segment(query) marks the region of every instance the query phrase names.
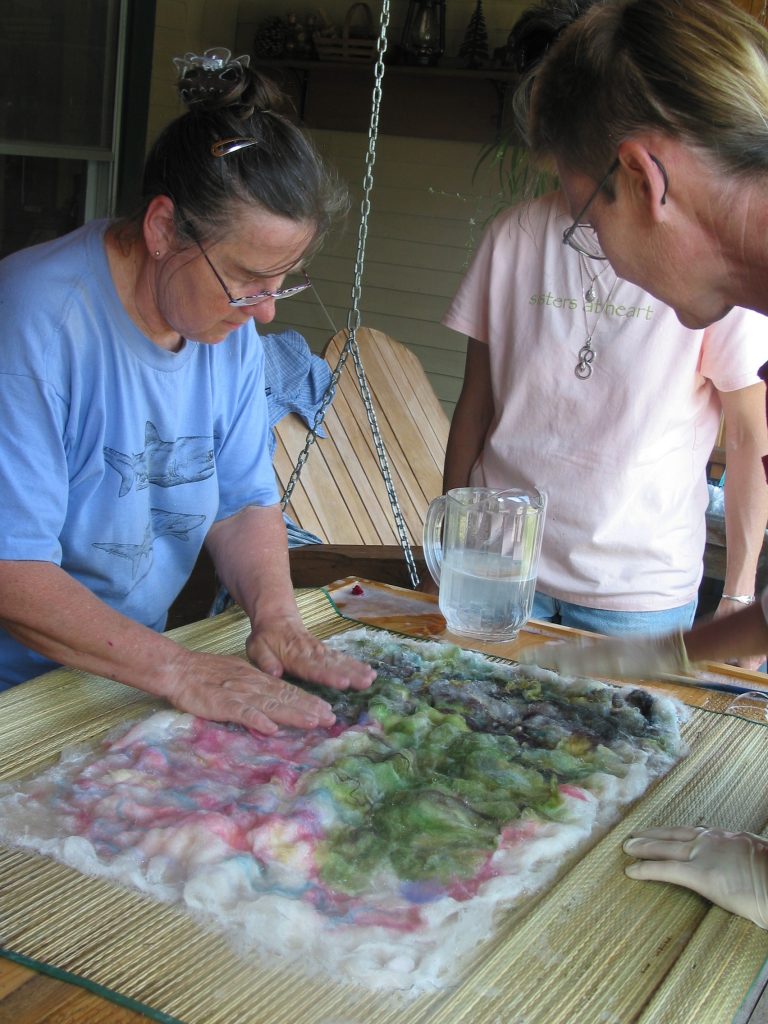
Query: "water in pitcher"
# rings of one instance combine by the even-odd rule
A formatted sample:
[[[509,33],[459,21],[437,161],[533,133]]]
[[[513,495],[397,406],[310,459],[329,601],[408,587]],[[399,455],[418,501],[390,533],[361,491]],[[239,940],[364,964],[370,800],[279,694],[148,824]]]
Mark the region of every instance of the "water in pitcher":
[[[521,561],[510,556],[501,556],[491,552],[453,551],[448,553],[442,561],[439,595],[440,608],[451,630],[477,638],[497,641],[512,640],[528,619],[532,608],[536,581],[535,577],[521,578]]]

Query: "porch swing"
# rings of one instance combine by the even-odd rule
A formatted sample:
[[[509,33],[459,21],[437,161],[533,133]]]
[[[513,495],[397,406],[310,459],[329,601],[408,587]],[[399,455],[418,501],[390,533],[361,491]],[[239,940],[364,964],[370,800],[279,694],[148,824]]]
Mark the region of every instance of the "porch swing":
[[[274,427],[277,444],[273,463],[282,496],[281,507],[300,528],[315,534],[324,542],[289,549],[293,586],[319,586],[351,574],[401,586],[417,587],[424,566],[412,548],[420,543],[424,518],[430,500],[442,493],[442,476],[449,421],[416,355],[383,332],[361,326],[359,309],[370,208],[391,0],[382,0],[375,73],[351,301],[346,329],[338,331],[320,298],[316,296],[335,331],[322,353],[333,373],[309,432],[297,414],[290,414]],[[168,628],[206,617],[216,591],[215,572],[204,549],[192,577],[169,613]],[[328,436],[318,438],[318,432],[324,424]],[[351,355],[353,372],[344,373]]]
[[[346,330],[337,331],[318,294],[318,300],[335,331],[323,354],[333,370],[331,380],[302,447],[298,441],[304,429],[295,415],[286,418],[274,428],[278,443],[274,461],[277,478],[283,490],[282,507],[299,526],[319,536],[324,543],[290,549],[293,585],[319,585],[354,572],[380,580],[418,587],[421,566],[417,566],[411,544],[419,543],[428,502],[442,492],[442,474],[449,422],[416,355],[383,333],[361,326],[359,305],[368,229],[390,8],[389,0],[382,1],[366,161],[351,301]],[[330,436],[318,446],[317,431],[324,422]],[[343,372],[351,355],[355,379]],[[311,465],[307,460],[313,447],[317,450]]]

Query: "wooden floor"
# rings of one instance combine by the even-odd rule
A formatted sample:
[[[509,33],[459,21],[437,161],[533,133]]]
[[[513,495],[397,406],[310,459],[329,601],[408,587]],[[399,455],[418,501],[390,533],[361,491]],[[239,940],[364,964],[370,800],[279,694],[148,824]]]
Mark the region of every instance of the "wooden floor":
[[[147,1016],[111,1003],[82,988],[36,972],[7,960],[0,960],[0,1024],[136,1024],[150,1020]]]

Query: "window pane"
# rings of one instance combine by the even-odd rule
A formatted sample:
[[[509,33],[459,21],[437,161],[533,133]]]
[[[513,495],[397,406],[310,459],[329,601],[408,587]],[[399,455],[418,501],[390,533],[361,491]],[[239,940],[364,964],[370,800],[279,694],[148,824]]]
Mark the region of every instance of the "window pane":
[[[3,140],[32,141],[111,148],[115,81],[115,62],[119,25],[119,0],[0,0],[0,136]]]
[[[83,223],[87,173],[86,161],[13,156],[0,156],[0,258],[18,249],[60,236]]]

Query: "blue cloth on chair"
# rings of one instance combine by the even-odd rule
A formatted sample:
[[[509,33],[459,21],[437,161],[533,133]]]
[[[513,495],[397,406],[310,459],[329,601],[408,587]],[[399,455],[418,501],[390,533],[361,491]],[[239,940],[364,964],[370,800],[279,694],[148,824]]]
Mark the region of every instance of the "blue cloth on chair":
[[[289,413],[298,413],[308,426],[312,425],[332,376],[329,366],[322,358],[313,354],[303,336],[291,329],[281,333],[263,336],[262,340],[265,356],[265,376],[270,432],[270,456],[274,456],[276,441],[273,428]],[[318,431],[318,436],[325,437],[326,433],[322,427]]]
[[[294,330],[287,330],[281,333],[266,335],[261,338],[265,356],[265,383],[270,431],[269,440],[270,457],[274,458],[277,443],[273,428],[287,415],[296,412],[308,426],[312,425],[333,375],[325,360],[312,353],[304,337]],[[284,513],[289,548],[322,543],[319,537],[299,527]],[[235,603],[223,585],[217,593],[209,613],[212,617]],[[316,432],[319,437],[328,436],[321,426]]]

